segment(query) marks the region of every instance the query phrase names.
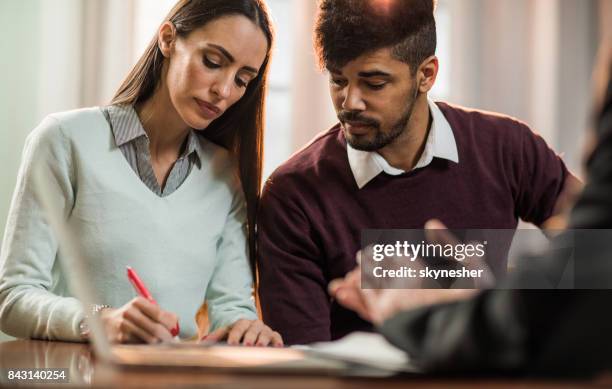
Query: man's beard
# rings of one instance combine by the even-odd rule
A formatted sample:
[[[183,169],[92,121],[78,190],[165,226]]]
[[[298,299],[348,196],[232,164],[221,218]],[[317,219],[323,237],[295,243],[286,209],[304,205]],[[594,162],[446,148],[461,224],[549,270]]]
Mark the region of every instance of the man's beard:
[[[362,123],[374,129],[375,134],[373,139],[366,139],[365,136],[352,136],[343,128],[344,134],[348,144],[353,148],[357,150],[370,152],[378,150],[390,144],[394,141],[405,131],[412,116],[416,99],[416,93],[412,93],[405,105],[406,108],[399,120],[394,123],[388,131],[381,131],[380,127],[380,123],[376,120],[369,118],[360,116],[359,112],[349,111],[343,111],[338,114],[338,118],[343,123],[347,121],[352,122]],[[414,88],[416,91],[416,84]]]

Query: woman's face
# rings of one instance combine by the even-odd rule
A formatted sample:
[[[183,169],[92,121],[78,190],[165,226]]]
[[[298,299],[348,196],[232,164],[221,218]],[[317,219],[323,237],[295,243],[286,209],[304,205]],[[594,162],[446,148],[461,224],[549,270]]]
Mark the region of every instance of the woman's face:
[[[173,34],[173,25],[166,23],[160,30],[160,48],[167,59],[165,81],[171,102],[178,114],[189,127],[196,129],[204,129],[214,120],[220,116],[243,96],[249,83],[256,77],[265,59],[268,48],[266,37],[259,27],[244,16],[226,16],[212,21],[193,31],[184,38]]]

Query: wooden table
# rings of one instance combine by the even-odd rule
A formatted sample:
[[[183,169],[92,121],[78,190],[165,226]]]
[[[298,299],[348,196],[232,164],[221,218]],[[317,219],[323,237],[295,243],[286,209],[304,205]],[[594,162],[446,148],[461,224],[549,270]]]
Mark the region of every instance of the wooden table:
[[[0,386],[6,385],[6,369],[35,368],[68,368],[71,385],[103,387],[167,387],[218,386],[224,388],[243,388],[288,389],[366,388],[370,389],[381,388],[389,389],[411,387],[437,388],[442,387],[465,388],[503,388],[510,387],[533,388],[552,388],[585,386],[594,387],[612,387],[612,375],[603,375],[592,381],[529,380],[502,378],[453,378],[417,377],[401,377],[386,379],[367,379],[305,376],[252,375],[238,374],[216,374],[195,369],[123,368],[119,369],[96,361],[92,354],[88,344],[82,344],[28,340],[17,340],[0,343]]]

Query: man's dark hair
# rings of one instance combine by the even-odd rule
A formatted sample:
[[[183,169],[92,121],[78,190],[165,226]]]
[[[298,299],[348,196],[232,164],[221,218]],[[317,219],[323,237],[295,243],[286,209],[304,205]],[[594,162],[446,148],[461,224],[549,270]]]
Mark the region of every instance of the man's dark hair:
[[[320,0],[319,9],[316,21],[314,41],[319,64],[323,68],[340,69],[349,62],[364,54],[386,47],[392,47],[393,57],[408,64],[413,75],[424,59],[435,54],[436,44],[436,27],[434,18],[435,0]]]

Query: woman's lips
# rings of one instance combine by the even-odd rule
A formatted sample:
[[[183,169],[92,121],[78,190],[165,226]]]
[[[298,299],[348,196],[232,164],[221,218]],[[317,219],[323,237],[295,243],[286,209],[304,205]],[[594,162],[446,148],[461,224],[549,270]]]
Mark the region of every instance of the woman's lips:
[[[195,100],[198,105],[203,116],[207,119],[214,119],[219,116],[220,112],[221,114],[221,109],[220,109],[214,105],[205,101],[195,98]]]

